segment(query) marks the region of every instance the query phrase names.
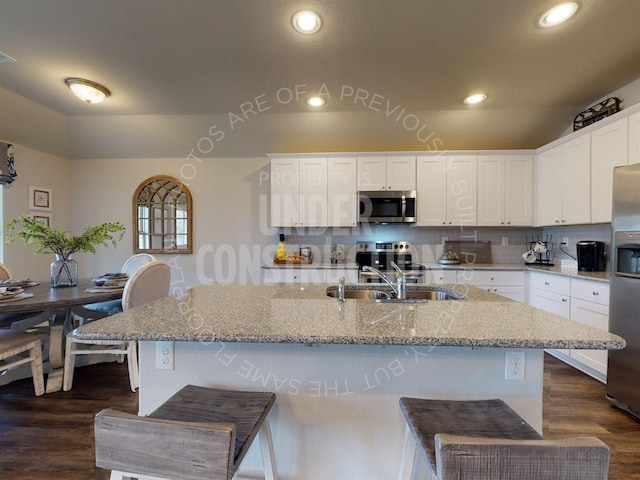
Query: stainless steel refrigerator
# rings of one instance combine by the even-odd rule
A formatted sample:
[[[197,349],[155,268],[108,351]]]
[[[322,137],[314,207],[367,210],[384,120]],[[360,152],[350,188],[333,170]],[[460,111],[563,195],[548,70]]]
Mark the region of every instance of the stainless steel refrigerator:
[[[628,166],[615,167],[613,177],[612,250],[610,294],[610,331],[624,338],[628,344],[623,350],[609,351],[607,377],[607,397],[615,405],[640,417],[640,163]]]

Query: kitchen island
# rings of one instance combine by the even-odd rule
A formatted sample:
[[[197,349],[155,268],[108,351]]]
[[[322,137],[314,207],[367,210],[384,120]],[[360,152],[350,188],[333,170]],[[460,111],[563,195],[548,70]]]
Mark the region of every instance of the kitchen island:
[[[196,287],[180,298],[169,297],[81,327],[77,334],[83,338],[140,340],[140,414],[147,414],[186,384],[275,391],[278,399],[271,418],[277,466],[281,479],[299,480],[336,479],[364,480],[396,478],[400,466],[404,423],[398,405],[400,396],[461,399],[502,398],[540,432],[542,427],[543,348],[620,349],[625,345],[621,338],[467,285],[446,286],[468,296],[466,300],[430,301],[424,304],[379,303],[369,300],[348,300],[343,303],[326,296],[327,285],[276,285],[213,285]],[[524,380],[505,380],[505,354],[507,350],[525,353]],[[175,341],[174,369],[156,369],[156,344],[157,340]],[[250,474],[260,471],[260,457],[254,446],[241,470]]]

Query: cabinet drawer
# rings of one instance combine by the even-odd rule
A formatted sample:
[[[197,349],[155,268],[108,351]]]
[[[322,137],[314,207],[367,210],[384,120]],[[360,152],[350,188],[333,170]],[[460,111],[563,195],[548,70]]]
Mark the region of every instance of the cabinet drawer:
[[[319,269],[287,268],[276,268],[272,269],[263,269],[263,283],[326,283],[326,274],[325,270]]]
[[[571,292],[571,279],[569,278],[551,274],[532,272],[530,274],[530,284],[531,288],[539,289],[548,291],[563,295],[570,296]]]
[[[457,272],[453,270],[425,270],[425,283],[432,284],[455,284],[457,281]]]
[[[571,279],[571,298],[577,298],[607,306],[609,305],[609,284],[600,282],[578,279]]]
[[[530,305],[534,307],[566,318],[570,318],[571,310],[569,295],[563,295],[544,290],[532,289],[530,293]]]
[[[524,286],[525,282],[525,272],[511,271],[498,271],[476,270],[467,270],[463,271],[459,271],[457,279],[458,283],[465,283],[473,285],[481,285],[485,286],[490,285],[520,286]]]

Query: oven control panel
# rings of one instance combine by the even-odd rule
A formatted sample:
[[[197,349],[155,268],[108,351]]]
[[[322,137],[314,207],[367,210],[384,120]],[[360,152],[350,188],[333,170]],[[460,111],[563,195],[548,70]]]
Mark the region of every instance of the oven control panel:
[[[397,253],[401,253],[410,252],[411,246],[409,242],[405,241],[381,241],[377,242],[375,241],[371,242],[359,241],[356,244],[356,251],[359,252],[386,253],[384,252]]]

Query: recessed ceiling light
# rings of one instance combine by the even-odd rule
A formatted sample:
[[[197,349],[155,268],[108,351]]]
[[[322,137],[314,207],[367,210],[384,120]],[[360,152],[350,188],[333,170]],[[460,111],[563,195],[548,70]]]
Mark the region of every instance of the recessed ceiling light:
[[[75,95],[80,99],[88,103],[94,103],[92,104],[100,103],[110,95],[110,91],[105,87],[95,82],[80,78],[68,78],[64,81],[69,87],[74,95]]]
[[[307,104],[312,107],[320,107],[324,105],[325,104],[325,100],[323,98],[319,97],[311,97],[306,100]]]
[[[463,101],[464,103],[469,105],[476,104],[483,102],[487,97],[487,95],[482,93],[477,93],[466,97]]]
[[[308,10],[298,11],[293,17],[292,20],[293,27],[299,32],[305,34],[312,34],[317,32],[321,27],[321,20],[318,14],[312,11]]]
[[[575,14],[578,9],[578,4],[575,2],[565,2],[555,6],[542,15],[538,22],[541,27],[552,27],[560,24],[568,20]]]

